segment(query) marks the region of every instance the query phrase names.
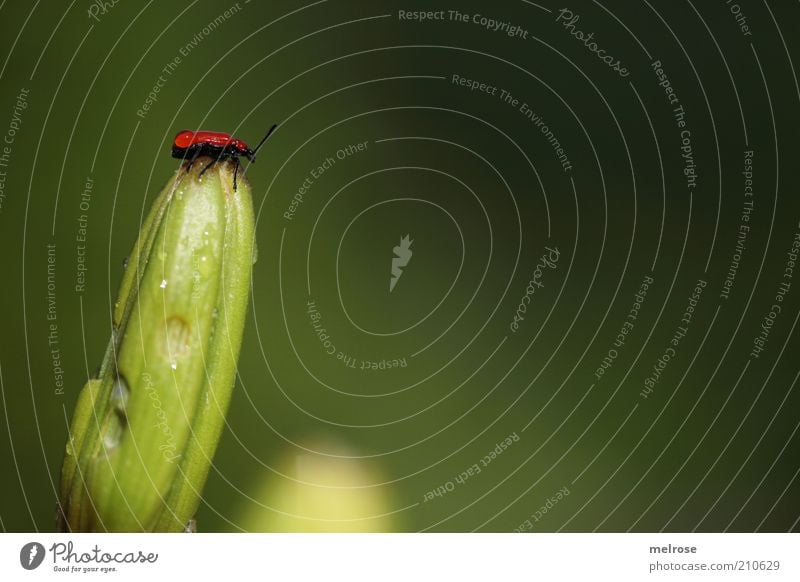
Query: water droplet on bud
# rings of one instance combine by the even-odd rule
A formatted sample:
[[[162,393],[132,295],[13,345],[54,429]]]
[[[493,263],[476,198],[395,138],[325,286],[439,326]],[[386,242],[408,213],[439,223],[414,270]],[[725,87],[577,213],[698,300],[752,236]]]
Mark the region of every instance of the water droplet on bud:
[[[110,398],[111,404],[115,409],[125,415],[130,392],[129,388],[122,376],[118,376],[113,385]]]
[[[163,279],[160,285],[160,288],[165,289],[167,286],[167,280],[165,279]]]
[[[123,377],[119,375],[114,382],[110,397],[110,403],[112,408],[104,428],[102,437],[104,446],[107,450],[117,447],[122,439],[127,425],[127,417],[126,410],[130,392],[128,385]]]

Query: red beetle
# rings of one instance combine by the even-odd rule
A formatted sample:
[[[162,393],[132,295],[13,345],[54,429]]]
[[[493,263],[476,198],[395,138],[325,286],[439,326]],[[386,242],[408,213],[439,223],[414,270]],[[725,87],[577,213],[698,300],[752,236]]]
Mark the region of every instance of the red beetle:
[[[201,176],[207,170],[216,163],[227,160],[231,160],[235,163],[234,184],[234,191],[236,187],[236,179],[239,167],[239,156],[244,157],[251,162],[255,161],[255,155],[277,126],[275,123],[270,129],[255,149],[251,149],[246,143],[224,132],[184,130],[175,135],[172,148],[172,157],[189,161],[188,170],[199,156],[208,156],[214,159],[200,172]]]

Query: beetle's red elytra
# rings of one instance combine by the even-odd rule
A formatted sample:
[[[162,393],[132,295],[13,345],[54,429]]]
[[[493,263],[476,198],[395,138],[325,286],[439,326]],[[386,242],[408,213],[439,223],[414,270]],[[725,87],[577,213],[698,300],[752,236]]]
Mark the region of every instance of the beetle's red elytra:
[[[231,160],[235,163],[234,182],[234,191],[236,187],[236,179],[240,163],[238,158],[243,157],[254,163],[258,151],[278,125],[274,124],[254,150],[243,141],[223,132],[183,130],[177,133],[174,139],[172,147],[172,157],[189,161],[187,169],[191,167],[199,156],[209,156],[213,160],[200,172],[200,176],[217,162]]]

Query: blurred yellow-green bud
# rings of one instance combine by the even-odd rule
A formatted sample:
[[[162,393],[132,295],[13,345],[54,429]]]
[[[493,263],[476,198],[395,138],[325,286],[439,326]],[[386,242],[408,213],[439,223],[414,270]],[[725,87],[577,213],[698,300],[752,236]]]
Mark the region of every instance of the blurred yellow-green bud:
[[[129,258],[113,314],[114,329],[98,377],[89,381],[79,395],[66,448],[59,497],[59,529],[63,531],[184,531],[194,516],[222,428],[231,395],[244,326],[253,258],[254,224],[250,185],[241,175],[234,191],[234,163],[216,163],[200,177],[210,158],[199,158],[189,171],[185,163],[155,200]]]
[[[277,471],[265,474],[253,495],[259,504],[248,501],[241,506],[235,523],[248,532],[383,532],[396,531],[400,526],[398,521],[400,517],[387,492],[389,485],[380,485],[384,479],[374,459],[356,458],[357,451],[328,437],[323,440],[316,438],[306,439],[302,445],[309,451],[302,451],[293,446],[277,464]],[[314,453],[310,450],[332,451],[327,454]]]

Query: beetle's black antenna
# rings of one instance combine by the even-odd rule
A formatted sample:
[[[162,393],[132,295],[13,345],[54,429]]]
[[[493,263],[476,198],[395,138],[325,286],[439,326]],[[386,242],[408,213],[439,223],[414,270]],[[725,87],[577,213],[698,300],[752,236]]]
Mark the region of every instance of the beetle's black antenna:
[[[251,162],[255,161],[255,156],[258,151],[266,141],[274,130],[277,128],[277,124],[274,124],[269,130],[262,140],[259,143],[253,151],[253,153],[250,157]]]

